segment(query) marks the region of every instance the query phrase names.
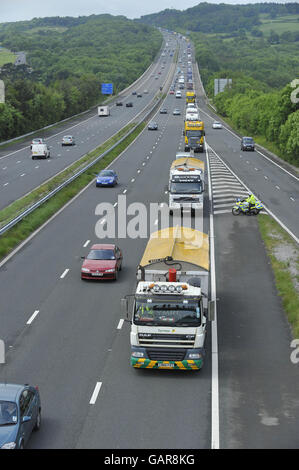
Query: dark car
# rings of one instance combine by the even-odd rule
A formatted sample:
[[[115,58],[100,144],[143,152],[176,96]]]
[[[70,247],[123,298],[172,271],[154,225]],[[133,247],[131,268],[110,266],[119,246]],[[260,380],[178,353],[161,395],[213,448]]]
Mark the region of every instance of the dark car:
[[[137,93],[137,98],[143,97],[142,96],[142,94],[141,93]]]
[[[255,149],[255,145],[254,141],[252,137],[242,137],[241,142],[241,149],[242,151],[249,150],[254,151]]]
[[[118,183],[118,179],[117,175],[114,170],[102,170],[97,176],[96,182],[96,186],[98,187],[103,186],[114,186]]]
[[[134,91],[133,90],[132,95],[136,95],[137,93],[138,92]]]
[[[117,280],[119,271],[121,271],[122,267],[122,261],[123,257],[120,249],[116,245],[112,244],[96,244],[91,247],[91,250],[86,258],[83,257],[84,261],[81,268],[81,279],[88,279],[99,280],[112,279]]]
[[[123,103],[121,101],[117,101],[116,104],[116,106],[123,106]]]
[[[167,114],[167,112],[168,112],[166,108],[161,108],[160,110],[160,114]]]
[[[38,389],[27,384],[23,385],[3,383],[0,383],[0,449],[21,449],[25,447],[30,437],[33,430],[39,430],[41,425],[41,403]]]
[[[133,107],[133,103],[132,102],[128,102],[127,104],[126,102],[126,107]]]
[[[158,130],[158,125],[157,123],[152,121],[152,123],[151,121],[148,125],[148,130]]]

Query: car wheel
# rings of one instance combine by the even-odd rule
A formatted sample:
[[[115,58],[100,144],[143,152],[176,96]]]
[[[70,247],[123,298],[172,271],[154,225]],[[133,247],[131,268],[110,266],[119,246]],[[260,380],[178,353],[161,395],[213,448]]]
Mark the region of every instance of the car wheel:
[[[36,431],[40,430],[41,424],[41,410],[39,410],[36,421],[34,428],[34,431]]]
[[[118,279],[118,270],[116,270],[115,275],[115,281],[119,280]]]

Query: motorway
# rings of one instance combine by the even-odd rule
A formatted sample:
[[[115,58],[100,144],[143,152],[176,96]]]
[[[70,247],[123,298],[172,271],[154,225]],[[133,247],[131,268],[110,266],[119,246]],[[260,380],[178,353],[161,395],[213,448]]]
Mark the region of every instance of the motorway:
[[[111,116],[98,118],[96,107],[82,116],[76,117],[51,128],[41,131],[38,137],[42,137],[49,146],[51,157],[46,160],[32,160],[30,146],[31,136],[21,143],[17,142],[0,149],[0,210],[31,191],[79,159],[84,155],[98,147],[115,134],[123,127],[130,122],[134,122],[139,114],[153,99],[159,89],[164,84],[174,59],[168,54],[163,58],[160,51],[158,58],[146,72],[141,80],[122,94],[120,98],[116,98],[111,105]],[[64,135],[74,135],[76,146],[62,146],[61,142]],[[142,93],[141,99],[131,94],[133,90]],[[134,103],[132,108],[124,106],[128,101]],[[121,101],[123,106],[115,106],[116,101]],[[144,94],[145,89],[148,93]]]
[[[211,216],[214,224],[217,302],[217,322],[209,330],[206,345],[207,354],[203,369],[196,373],[138,370],[130,367],[129,325],[120,315],[120,298],[134,291],[136,270],[147,242],[147,237],[132,239],[116,235],[113,241],[123,249],[124,265],[117,282],[82,282],[80,278],[81,256],[86,255],[92,243],[97,242],[95,227],[100,217],[94,213],[100,202],[109,202],[118,209],[119,196],[126,197],[127,204],[139,202],[148,206],[152,202],[168,202],[164,189],[168,182],[169,167],[178,150],[184,150],[182,135],[185,101],[168,94],[163,105],[168,108],[168,114],[156,114],[159,131],[144,131],[111,166],[119,175],[120,184],[114,188],[96,188],[94,182],[89,186],[11,259],[0,267],[0,297],[7,300],[1,303],[1,338],[5,340],[8,352],[7,361],[0,374],[1,381],[35,384],[39,386],[42,402],[42,428],[30,439],[29,448],[185,449],[208,449],[218,433],[220,448],[298,448],[299,397],[299,369],[290,360],[291,332],[276,291],[272,272],[259,232],[256,217],[232,217],[230,208],[235,192],[247,191],[244,185],[258,184],[258,178],[250,180],[251,172],[257,171],[241,159],[259,158],[254,152],[237,159],[238,139],[225,129],[214,132],[206,119],[207,154],[202,156],[209,168],[206,187],[204,221],[204,232],[210,233],[208,189],[212,192],[213,203]],[[264,182],[264,187],[256,186],[263,201],[267,198],[269,208],[279,214],[280,203],[271,205],[271,190]],[[261,172],[268,171],[269,162],[261,157],[255,164]],[[283,220],[295,231],[295,219],[289,210]],[[172,109],[181,107],[182,116],[172,116]],[[218,343],[218,353],[211,354],[212,341]],[[219,385],[219,395],[214,400],[215,380]],[[213,375],[215,356],[220,374]],[[212,114],[200,100],[202,112]],[[155,219],[148,232],[159,228]],[[219,404],[219,421],[214,403]]]

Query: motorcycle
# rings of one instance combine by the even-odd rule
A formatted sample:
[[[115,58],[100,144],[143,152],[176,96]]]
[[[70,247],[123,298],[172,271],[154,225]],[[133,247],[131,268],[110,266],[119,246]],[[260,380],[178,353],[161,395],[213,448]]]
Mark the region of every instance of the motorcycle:
[[[258,215],[261,210],[263,209],[263,205],[258,201],[256,201],[255,205],[250,208],[250,211],[249,209],[249,205],[246,201],[245,199],[237,198],[236,202],[232,209],[232,214],[234,215],[238,215],[242,213],[248,215]]]

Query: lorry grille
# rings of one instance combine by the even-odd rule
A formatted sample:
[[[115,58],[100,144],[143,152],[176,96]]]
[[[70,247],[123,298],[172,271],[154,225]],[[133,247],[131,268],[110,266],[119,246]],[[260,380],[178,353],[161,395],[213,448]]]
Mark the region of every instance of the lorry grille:
[[[155,361],[183,361],[185,357],[186,353],[186,349],[160,348],[162,349],[157,348],[153,349],[149,348],[147,350],[147,354],[149,359]]]
[[[139,345],[143,347],[153,346],[170,347],[172,346],[184,348],[190,348],[194,347],[195,335],[173,334],[150,334],[147,336],[139,334]]]

